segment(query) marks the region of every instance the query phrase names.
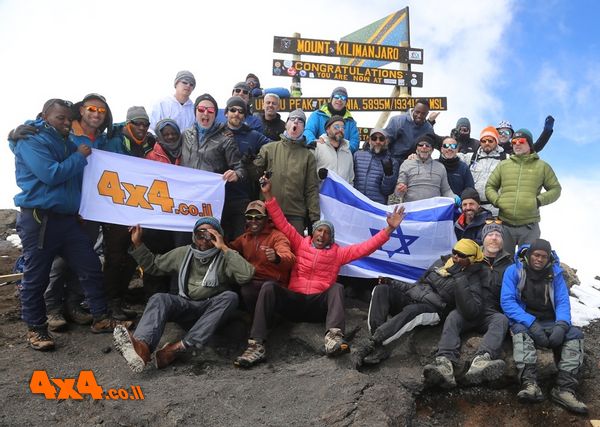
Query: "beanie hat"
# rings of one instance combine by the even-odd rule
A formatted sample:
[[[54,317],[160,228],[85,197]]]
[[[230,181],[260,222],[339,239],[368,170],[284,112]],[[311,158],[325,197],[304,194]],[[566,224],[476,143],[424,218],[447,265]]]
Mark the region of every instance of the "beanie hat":
[[[497,130],[497,129],[492,126],[486,126],[481,132],[480,136],[480,140],[487,136],[491,137],[495,139],[496,143],[498,143],[499,139],[499,134]]]
[[[244,80],[243,82],[239,82],[234,86],[232,91],[236,90],[234,89],[239,89],[247,91],[249,94],[251,90],[250,88]]]
[[[510,122],[506,121],[502,120],[504,121],[500,121],[496,128],[497,130],[504,129],[510,129],[512,135],[513,132],[514,134],[514,130]]]
[[[458,129],[463,126],[468,128],[469,130],[471,129],[471,125],[469,119],[465,117],[461,118],[459,118],[456,124],[456,129]]]
[[[513,139],[516,138],[526,138],[528,144],[532,152],[534,152],[535,151],[533,145],[533,138],[532,134],[529,130],[525,128],[521,128],[514,133],[512,137]]]
[[[301,120],[302,120],[303,123],[306,123],[306,116],[302,109],[296,109],[289,114],[287,121],[293,120],[293,119],[297,118]]]
[[[240,107],[243,109],[244,115],[246,115],[247,111],[247,103],[241,97],[237,96],[233,96],[227,100],[226,106],[227,110],[231,107],[235,106]]]
[[[194,103],[194,107],[197,108],[198,105],[201,101],[206,100],[210,101],[214,106],[216,110],[218,110],[218,106],[216,101],[210,94],[206,93],[197,97]]]
[[[326,122],[324,128],[327,129],[334,123],[339,121],[344,122],[344,120],[342,116],[336,115],[332,115]]]
[[[479,194],[475,189],[470,187],[466,187],[462,192],[460,195],[461,200],[463,201],[467,199],[471,199],[476,201],[479,205],[481,202]]]
[[[128,109],[126,117],[126,122],[130,123],[129,122],[137,120],[144,120],[148,122],[149,123],[150,122],[149,117],[144,107],[142,106],[133,106]]]
[[[344,96],[348,97],[348,95],[347,90],[343,87],[336,87],[332,92],[331,97],[332,99],[335,94],[345,95]]]
[[[82,100],[74,104],[73,107],[74,120],[80,120],[81,118],[80,109],[87,101],[95,99],[100,101],[104,103],[107,110],[104,122],[100,126],[98,130],[101,134],[106,128],[109,134],[112,132],[113,119],[111,111],[104,96],[96,93],[91,93],[86,95]]]
[[[530,246],[528,252],[528,257],[530,257],[532,253],[536,250],[541,250],[545,251],[548,255],[549,256],[551,256],[552,252],[552,250],[550,242],[546,240],[542,239],[536,239]]]
[[[494,222],[487,224],[482,228],[482,232],[481,237],[482,235],[482,241],[485,239],[486,235],[494,231],[500,233],[503,237],[503,228],[501,224],[498,224]]]
[[[186,70],[182,70],[177,73],[174,82],[175,87],[179,81],[184,80],[185,80],[193,84],[194,88],[196,85],[196,81],[194,76],[191,72]]]
[[[314,222],[312,227],[314,231],[315,230],[320,226],[327,226],[330,230],[331,236],[331,240],[330,244],[336,243],[335,242],[335,231],[334,226],[330,221],[324,220],[319,220]]]
[[[416,140],[415,144],[422,142],[428,143],[429,145],[433,147],[435,140],[435,136],[431,134],[427,133],[426,134],[420,135]]]
[[[194,233],[198,227],[204,224],[206,224],[211,225],[213,228],[219,232],[219,234],[224,235],[224,232],[219,221],[219,220],[214,217],[210,216],[205,216],[207,217],[202,217],[197,220],[194,226],[193,231]]]

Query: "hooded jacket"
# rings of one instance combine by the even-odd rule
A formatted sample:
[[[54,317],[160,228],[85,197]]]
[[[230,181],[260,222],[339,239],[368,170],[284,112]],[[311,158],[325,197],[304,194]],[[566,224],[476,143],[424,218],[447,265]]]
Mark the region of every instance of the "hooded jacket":
[[[323,104],[320,109],[312,113],[307,120],[304,132],[307,144],[318,139],[325,131],[325,125],[328,119],[332,117],[332,113],[329,109],[328,104]],[[349,141],[350,150],[354,153],[358,150],[360,141],[358,129],[356,122],[346,107],[346,111],[343,116],[344,122],[344,138]]]
[[[495,149],[488,153],[484,152],[480,147],[475,153],[470,153],[461,155],[462,158],[469,166],[474,183],[474,187],[479,194],[482,204],[486,204],[487,200],[485,194],[485,187],[489,178],[493,171],[500,163],[507,158],[503,148],[498,145]]]
[[[359,191],[374,201],[383,204],[387,204],[388,196],[394,192],[395,186],[398,179],[399,166],[397,161],[392,158],[388,150],[384,150],[377,154],[372,151],[367,143],[364,149],[354,153],[354,187]],[[382,161],[392,160],[392,175],[386,176],[383,169]]]
[[[458,241],[463,238],[464,238],[473,240],[481,245],[482,243],[482,237],[481,235],[482,229],[485,224],[485,220],[493,216],[489,210],[480,207],[480,209],[475,216],[470,224],[465,224],[465,216],[462,212],[454,225],[454,230]]]
[[[434,134],[433,126],[427,120],[422,124],[416,124],[413,119],[413,109],[410,109],[407,113],[395,116],[391,118],[385,130],[390,137],[390,141],[388,149],[393,157],[401,163],[415,150],[415,141],[422,135],[429,133]]]
[[[526,270],[524,264],[524,260],[530,245],[523,245],[517,252],[514,257],[515,263],[506,269],[503,277],[501,293],[501,305],[502,309],[508,318],[511,324],[519,323],[529,328],[537,318],[526,311],[526,306],[521,297],[521,293],[525,284],[526,276]],[[568,288],[563,276],[563,271],[560,265],[560,261],[555,251],[552,251],[550,261],[552,264],[552,277],[548,284],[549,290],[550,300],[555,312],[555,322],[563,321],[571,326],[571,311]]]

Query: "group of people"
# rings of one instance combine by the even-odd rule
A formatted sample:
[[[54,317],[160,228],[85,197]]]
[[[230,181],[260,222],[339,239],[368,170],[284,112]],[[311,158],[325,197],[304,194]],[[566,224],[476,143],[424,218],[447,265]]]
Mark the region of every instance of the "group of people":
[[[265,360],[267,335],[277,313],[293,321],[325,321],[324,349],[330,357],[350,350],[345,338],[344,287],[336,281],[341,266],[378,250],[404,219],[404,206],[392,208],[381,231],[363,243],[342,247],[336,244],[334,225],[320,216],[319,184],[331,169],[376,203],[408,202],[438,196],[454,197],[458,207],[455,226],[458,243],[414,284],[382,277],[373,291],[369,312],[370,342],[353,353],[357,365],[378,363],[390,355],[389,344],[417,325],[433,325],[445,319],[435,363],[424,367],[424,379],[429,385],[455,386],[453,364],[459,359],[460,333],[473,328],[486,333],[465,377],[471,384],[498,378],[504,371],[499,349],[510,327],[522,389],[517,396],[526,402],[543,399],[535,374],[535,347],[553,348],[558,356],[558,379],[551,398],[576,413],[587,410],[574,394],[583,355],[583,334],[571,325],[568,292],[550,244],[539,238],[539,207],[556,201],[562,188],[550,166],[537,155],[552,133],[553,118],[547,118],[544,134],[535,144],[527,128],[513,132],[509,123],[483,129],[479,142],[471,138],[469,119],[460,119],[450,137],[440,137],[432,130],[438,113],[430,113],[426,100],[418,100],[414,109],[391,119],[386,129],[374,128],[361,149],[355,120],[346,108],[348,93],[343,86],[333,89],[329,102],[307,117],[302,110],[293,110],[284,122],[278,112],[280,97],[277,90],[262,90],[254,73],[235,85],[223,111],[208,92],[190,100],[197,82],[190,71],[179,71],[174,78],[175,94],[160,101],[148,115],[144,107],[130,106],[124,123],[115,124],[105,97],[91,93],[75,104],[57,98],[46,102],[37,118],[13,130],[8,138],[16,160],[16,180],[22,191],[14,199],[21,211],[16,228],[23,243],[24,274],[20,293],[23,319],[28,325],[28,343],[36,350],[52,350],[55,341],[47,329],[60,330],[70,321],[92,324],[92,332],[113,332],[116,347],[133,371],[140,372],[153,360],[158,368],[165,368],[190,347],[202,348],[239,305],[254,316],[247,348],[233,363],[247,369]],[[226,186],[222,218],[200,217],[189,234],[81,221],[78,217],[83,168],[93,148],[221,174]],[[136,267],[143,271],[148,301],[135,332],[131,332],[134,316],[122,299]],[[158,347],[167,320],[178,322],[188,330],[183,339]],[[105,262],[103,268],[94,247],[101,229]],[[263,111],[253,112],[254,96],[263,96]],[[434,148],[441,151],[440,161],[431,159]]]

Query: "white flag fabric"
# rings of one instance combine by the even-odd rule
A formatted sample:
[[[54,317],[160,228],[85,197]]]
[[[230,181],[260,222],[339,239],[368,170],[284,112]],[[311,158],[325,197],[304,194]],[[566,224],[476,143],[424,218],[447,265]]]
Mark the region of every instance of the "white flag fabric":
[[[196,220],[203,216],[212,216],[221,219],[224,200],[225,182],[219,174],[99,150],[95,150],[87,159],[88,163],[84,170],[81,205],[79,213],[83,218],[102,222],[129,226],[139,224],[145,228],[150,228],[177,231],[191,231]]]
[[[413,283],[424,273],[426,269],[442,255],[450,253],[456,241],[453,222],[454,200],[446,197],[436,197],[429,199],[405,203],[405,218],[396,231],[391,235],[390,240],[370,256],[355,261],[342,267],[340,274],[353,277],[374,278],[381,276],[391,277]],[[342,246],[361,242],[371,237],[387,225],[386,214],[393,211],[394,206],[384,205],[374,202],[354,188],[333,172],[329,170],[327,178],[321,183],[320,198],[321,217],[332,222],[335,228],[335,242]]]

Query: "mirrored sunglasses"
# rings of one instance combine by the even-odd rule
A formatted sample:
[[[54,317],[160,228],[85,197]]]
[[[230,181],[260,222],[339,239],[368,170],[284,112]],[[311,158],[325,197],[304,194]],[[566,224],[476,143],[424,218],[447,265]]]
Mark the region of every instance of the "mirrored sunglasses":
[[[340,94],[336,94],[331,98],[335,99],[345,101],[349,98],[348,97],[344,95]]]
[[[443,146],[444,148],[451,149],[457,149],[458,145],[457,143],[444,143]]]
[[[216,110],[214,107],[198,106],[197,109],[198,112],[201,113],[211,114],[215,114]]]
[[[84,106],[84,109],[89,112],[93,113],[97,112],[101,114],[106,113],[107,111],[107,109],[103,107],[98,107],[94,105],[87,105],[89,106]]]

